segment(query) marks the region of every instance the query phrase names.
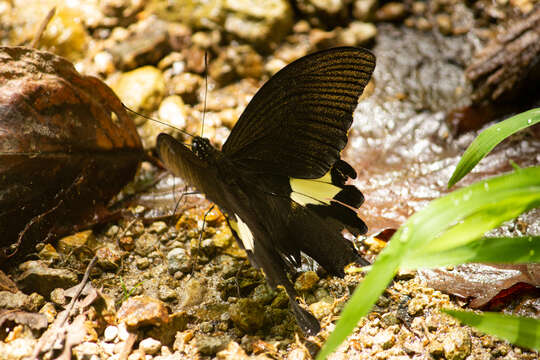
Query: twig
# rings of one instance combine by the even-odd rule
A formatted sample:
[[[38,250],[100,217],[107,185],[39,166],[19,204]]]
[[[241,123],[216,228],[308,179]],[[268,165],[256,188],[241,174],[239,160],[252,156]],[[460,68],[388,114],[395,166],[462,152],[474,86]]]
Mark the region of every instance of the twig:
[[[42,336],[42,337],[36,346],[32,355],[31,358],[37,360],[39,355],[43,352],[42,349],[46,342],[47,342],[47,338],[53,338],[53,342],[50,342],[51,346],[52,346],[56,343],[61,332],[65,334],[65,329],[64,327],[66,322],[70,316],[75,304],[77,301],[87,283],[92,269],[97,260],[97,256],[94,256],[88,265],[85,272],[84,276],[79,285],[66,310],[62,313],[62,317],[55,327],[50,329],[54,332],[49,336]]]
[[[40,26],[31,43],[30,42],[30,47],[35,48],[36,48],[39,43],[41,39],[43,34],[52,18],[55,14],[56,10],[56,7],[53,7],[47,14],[46,16],[40,25]]]
[[[126,341],[119,355],[119,360],[127,360],[130,353],[137,338],[137,335],[133,333],[129,333],[128,339]]]

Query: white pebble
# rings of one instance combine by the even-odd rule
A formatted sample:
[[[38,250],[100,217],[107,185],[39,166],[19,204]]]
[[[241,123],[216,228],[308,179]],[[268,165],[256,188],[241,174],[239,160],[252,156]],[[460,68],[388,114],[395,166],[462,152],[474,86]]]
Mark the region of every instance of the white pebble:
[[[129,337],[129,333],[124,323],[120,323],[118,327],[118,335],[119,340],[124,341],[126,341]]]
[[[113,355],[114,353],[115,348],[115,344],[111,343],[101,343],[101,347],[102,347],[104,352],[109,355]]]
[[[139,347],[146,354],[154,355],[155,354],[161,349],[161,342],[152,338],[146,338],[140,342]]]
[[[119,332],[118,328],[115,326],[107,326],[104,332],[104,340],[108,342],[110,342],[114,341],[117,336]]]

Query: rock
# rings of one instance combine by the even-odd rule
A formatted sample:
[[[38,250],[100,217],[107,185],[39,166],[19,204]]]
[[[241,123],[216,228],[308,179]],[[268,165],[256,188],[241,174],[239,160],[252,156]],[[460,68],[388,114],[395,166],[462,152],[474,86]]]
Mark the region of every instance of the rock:
[[[170,49],[168,39],[168,27],[166,22],[154,16],[149,16],[141,21],[137,22],[130,26],[120,38],[115,39],[112,36],[112,40],[116,40],[115,44],[109,46],[106,51],[110,53],[115,61],[118,68],[125,70],[133,69],[146,64],[156,64]]]
[[[23,308],[25,304],[29,301],[28,296],[21,292],[14,293],[7,291],[0,291],[0,309],[19,309]]]
[[[319,277],[316,272],[312,271],[307,271],[303,273],[296,279],[294,286],[297,291],[306,291],[310,290],[316,285],[319,280]]]
[[[101,352],[100,346],[96,343],[87,341],[80,344],[74,347],[72,351],[75,359],[78,360],[83,360],[98,359]]]
[[[66,297],[64,293],[64,289],[60,288],[57,288],[50,292],[50,299],[53,303],[57,305],[62,306],[66,305],[67,303]]]
[[[232,242],[233,239],[232,234],[228,229],[222,228],[223,229],[219,229],[216,233],[211,239],[214,246],[219,249],[224,249],[230,246]]]
[[[105,246],[101,247],[96,250],[97,261],[97,265],[101,267],[104,270],[113,270],[117,269],[120,265],[122,259],[122,255],[119,250],[116,246],[116,244],[106,244]]]
[[[87,230],[63,238],[58,241],[57,247],[59,252],[65,254],[71,254],[75,250],[84,246],[92,249],[96,246],[96,239],[92,231],[93,230]]]
[[[162,345],[161,342],[152,338],[145,338],[140,342],[139,347],[145,354],[154,355],[160,350]]]
[[[158,295],[161,301],[171,301],[175,300],[178,296],[175,290],[171,289],[170,287],[165,285],[161,285],[158,289]]]
[[[169,92],[180,96],[186,103],[193,104],[198,101],[198,91],[202,84],[203,85],[204,81],[202,77],[196,74],[188,72],[183,72],[183,73],[173,76],[168,83],[169,88]]]
[[[393,325],[397,325],[401,322],[400,321],[397,316],[397,313],[393,311],[392,312],[388,312],[383,314],[381,318],[381,323],[386,327],[388,327]]]
[[[147,257],[142,257],[144,258],[137,258],[135,262],[137,269],[142,270],[146,269],[150,266],[151,262],[150,261]]]
[[[330,303],[326,301],[322,300],[324,301],[319,301],[309,305],[309,310],[316,318],[320,320],[324,317],[331,314],[334,306]]]
[[[24,305],[24,309],[30,312],[36,312],[45,304],[45,300],[43,296],[37,293],[33,292],[28,296],[27,300]]]
[[[141,256],[146,256],[150,254],[159,244],[157,235],[148,233],[145,233],[139,237],[135,242],[135,253]]]
[[[178,132],[176,129],[184,129],[189,115],[189,108],[184,103],[181,97],[177,95],[173,95],[165,98],[161,103],[158,110],[158,115],[160,123],[153,121],[148,121],[139,127],[139,132],[143,141],[143,146],[146,148],[154,148],[156,145],[156,141],[158,134],[164,132],[170,134],[174,134]],[[149,228],[149,232],[153,234],[158,232]]]
[[[345,28],[340,31],[337,37],[340,46],[359,46],[364,45],[374,39],[377,33],[376,27],[371,23],[367,23],[356,21],[350,24]]]
[[[193,317],[189,315],[186,312],[182,311],[170,315],[169,318],[168,323],[162,326],[153,328],[146,332],[146,335],[155,339],[159,340],[162,344],[167,345],[171,344],[174,340],[177,333],[186,329],[188,323],[193,323]]]
[[[407,309],[408,314],[412,316],[416,316],[421,314],[426,306],[428,301],[424,296],[417,296],[409,301],[409,303]]]
[[[174,248],[167,254],[168,266],[168,270],[171,275],[179,271],[186,273],[190,271],[192,267],[190,259],[189,259],[185,249],[181,248]]]
[[[445,358],[449,360],[462,360],[468,357],[471,353],[471,335],[470,331],[466,328],[452,328],[449,333],[444,336],[443,344],[444,354]]]
[[[103,336],[105,341],[110,342],[114,341],[117,338],[118,334],[119,331],[117,326],[110,325],[105,328]]]
[[[152,223],[148,230],[151,233],[162,234],[167,231],[168,227],[166,223],[163,221],[157,221]],[[157,112],[161,111],[161,106],[168,101],[171,101],[175,102],[177,100],[173,97],[166,97],[162,102],[160,106],[160,110]],[[160,112],[159,115],[160,119],[164,120],[167,118],[166,116],[162,117]],[[168,114],[168,108],[163,111]],[[172,125],[177,126],[176,124],[172,123],[171,122]],[[169,99],[173,98],[173,100]],[[183,103],[182,101],[182,105],[183,107]]]
[[[0,354],[2,354],[2,360],[20,360],[28,358],[32,355],[34,347],[36,346],[36,340],[29,338],[18,338],[14,340],[9,342],[4,342],[0,341]]]
[[[167,323],[169,317],[167,307],[162,301],[146,296],[136,296],[130,298],[123,303],[117,313],[118,320],[125,323],[128,327],[137,328],[148,325],[160,326]]]
[[[128,251],[132,251],[135,247],[135,242],[131,236],[123,236],[123,237],[119,239],[119,245],[123,250]]]
[[[447,35],[451,35],[452,33],[453,28],[451,19],[449,15],[447,14],[437,14],[436,19],[437,25],[442,34]]]
[[[438,359],[436,358],[441,358],[444,354],[444,348],[442,343],[436,340],[432,340],[434,341],[430,341],[427,347],[427,350],[431,356],[432,357]]]
[[[134,351],[128,356],[128,360],[146,360],[146,355],[142,350],[138,349]]]
[[[253,300],[257,302],[265,305],[271,303],[271,302],[277,294],[271,289],[271,287],[266,284],[261,284],[254,289],[252,296]]]
[[[306,16],[312,25],[318,27],[332,27],[343,22],[350,17],[349,11],[351,0],[335,0],[331,1],[311,0],[297,0],[296,3],[299,11]]]
[[[210,335],[212,336],[204,335],[197,335],[194,340],[197,348],[200,354],[204,355],[211,356],[215,355],[218,351],[225,349],[226,345],[231,341],[230,337],[226,335]]]
[[[278,291],[276,296],[273,301],[272,300],[271,306],[275,308],[284,308],[289,304],[289,300],[287,294],[283,291]]]
[[[312,357],[309,353],[307,349],[304,347],[300,348],[296,348],[289,352],[288,357],[287,355],[287,360],[307,360],[312,359]]]
[[[230,312],[231,321],[239,328],[246,332],[252,332],[257,330],[261,328],[264,322],[264,309],[262,305],[250,299],[246,298],[238,299],[238,302],[230,306],[229,312]]]
[[[73,61],[81,59],[84,55],[90,39],[88,34],[83,24],[84,15],[80,8],[63,6],[57,8],[55,14],[49,23],[44,33],[40,42],[46,49],[58,55],[63,56]]]
[[[407,14],[407,9],[405,4],[400,2],[388,2],[377,10],[375,14],[376,21],[401,21]]]
[[[227,84],[239,78],[253,78],[258,79],[262,76],[263,68],[263,59],[258,53],[254,51],[252,47],[248,45],[235,46],[228,46],[224,51],[220,52],[218,58],[211,62],[209,68],[209,76],[216,81],[222,86]]]
[[[217,355],[217,359],[222,360],[247,360],[250,358],[238,343],[234,341],[230,341],[232,342],[229,342],[226,348],[220,351],[215,355]]]
[[[371,21],[374,16],[375,10],[378,5],[378,0],[355,0],[353,6],[353,16],[357,19],[361,21]]]
[[[53,322],[57,316],[57,312],[53,303],[49,302],[46,302],[39,311],[40,314],[44,314],[46,317],[49,324]]]
[[[147,7],[146,11],[157,14],[161,18],[165,19],[172,22],[176,22],[187,25],[192,28],[196,28],[219,29],[223,23],[224,13],[223,0],[180,0],[176,1],[154,1]]]
[[[60,256],[56,250],[52,245],[47,243],[44,247],[40,250],[38,255],[40,259],[44,260],[48,260],[55,261],[60,259]]]
[[[25,289],[35,291],[48,299],[52,290],[59,287],[64,289],[72,287],[78,283],[78,278],[76,274],[69,270],[65,269],[56,269],[48,268],[42,261],[28,261],[28,262],[21,264],[21,269],[25,269],[18,279],[18,283]]]
[[[386,350],[390,348],[395,344],[396,340],[395,335],[391,332],[386,330],[380,332],[376,334],[373,340],[374,343],[379,345],[384,350]]]
[[[156,108],[161,101],[165,93],[165,83],[163,75],[161,71],[155,67],[151,66],[144,66],[128,72],[123,73],[112,87],[123,103],[131,109],[138,112],[142,111],[149,112]],[[137,125],[147,121],[139,116],[136,120]]]
[[[119,323],[118,326],[118,334],[117,336],[119,340],[125,342],[129,338],[130,334],[130,333],[127,328],[125,323]]]
[[[179,304],[181,308],[188,307],[200,304],[204,300],[204,296],[206,292],[206,289],[200,281],[194,278],[192,278],[187,281],[182,289],[181,298]]]
[[[116,69],[114,62],[114,57],[109,52],[105,51],[100,51],[94,55],[93,61],[94,63],[94,68],[97,72],[101,74],[108,75],[112,74]]]
[[[266,0],[262,1],[252,0],[224,0],[224,7],[226,11],[224,26],[226,31],[256,46],[267,47],[269,43],[277,43],[292,29],[293,23],[293,12],[290,3],[285,0]]]

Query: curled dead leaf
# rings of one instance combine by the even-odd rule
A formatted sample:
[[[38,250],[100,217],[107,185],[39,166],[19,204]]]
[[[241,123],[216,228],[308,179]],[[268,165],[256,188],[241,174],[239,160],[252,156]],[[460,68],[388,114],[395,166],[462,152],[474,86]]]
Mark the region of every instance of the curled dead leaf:
[[[134,175],[143,156],[142,146],[134,124],[111,89],[99,79],[79,74],[69,61],[50,53],[22,47],[0,47],[0,164],[0,245],[3,249],[0,256],[6,258],[17,252],[23,253],[31,249],[36,242],[52,239],[92,220]]]

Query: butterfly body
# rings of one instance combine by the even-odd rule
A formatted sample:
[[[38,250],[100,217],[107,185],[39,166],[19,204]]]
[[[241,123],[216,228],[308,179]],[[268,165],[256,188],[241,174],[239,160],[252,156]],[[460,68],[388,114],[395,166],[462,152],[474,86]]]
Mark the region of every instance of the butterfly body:
[[[221,208],[239,245],[246,250],[250,262],[263,270],[271,286],[283,285],[289,297],[292,309],[301,328],[308,334],[317,333],[320,328],[317,320],[296,302],[297,294],[287,275],[301,263],[301,253],[309,255],[332,275],[344,276],[343,267],[352,262],[367,264],[359,255],[351,243],[342,236],[342,230],[346,229],[354,235],[364,234],[367,228],[355,211],[363,201],[362,193],[346,181],[357,176],[355,170],[339,157],[347,141],[347,132],[352,122],[352,113],[375,65],[373,55],[366,50],[354,48],[336,48],[307,56],[287,66],[266,83],[254,97],[240,118],[221,150],[214,148],[206,138],[194,137],[190,149],[167,134],[160,134],[157,141],[159,155],[170,171],[183,178]]]

